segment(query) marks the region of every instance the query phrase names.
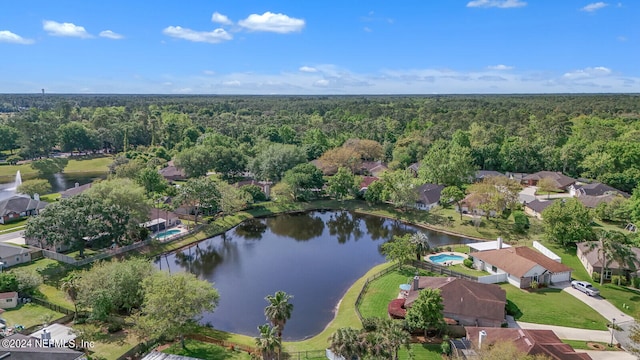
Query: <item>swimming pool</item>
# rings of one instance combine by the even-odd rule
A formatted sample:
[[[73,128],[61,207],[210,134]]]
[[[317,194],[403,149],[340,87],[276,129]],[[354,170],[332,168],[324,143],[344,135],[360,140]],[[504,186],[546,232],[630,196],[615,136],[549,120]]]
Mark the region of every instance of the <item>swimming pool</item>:
[[[161,239],[163,240],[168,238],[181,232],[181,230],[175,229],[170,229],[172,230],[167,230],[160,232],[152,237],[154,237],[156,239]]]
[[[462,262],[465,258],[465,257],[457,255],[443,254],[437,254],[439,255],[430,256],[429,259],[432,262],[440,264],[445,262],[452,261],[457,261]]]

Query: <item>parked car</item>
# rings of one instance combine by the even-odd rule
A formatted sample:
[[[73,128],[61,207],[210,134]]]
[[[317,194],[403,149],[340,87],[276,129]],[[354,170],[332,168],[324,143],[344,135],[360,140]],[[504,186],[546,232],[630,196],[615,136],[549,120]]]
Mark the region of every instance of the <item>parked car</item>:
[[[589,283],[584,281],[577,281],[575,280],[571,282],[572,287],[580,291],[585,293],[590,296],[595,296],[599,295],[600,291]]]

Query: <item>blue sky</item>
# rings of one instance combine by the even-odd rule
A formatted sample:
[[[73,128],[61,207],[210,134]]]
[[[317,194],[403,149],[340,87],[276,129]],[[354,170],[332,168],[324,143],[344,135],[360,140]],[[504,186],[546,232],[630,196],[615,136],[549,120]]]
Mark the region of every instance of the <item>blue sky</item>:
[[[411,94],[640,92],[640,1],[607,2],[568,0],[460,0],[367,1],[347,0],[230,1],[194,0],[120,1],[23,0],[4,1],[0,15],[0,93],[36,93],[42,88],[51,93],[272,94]]]

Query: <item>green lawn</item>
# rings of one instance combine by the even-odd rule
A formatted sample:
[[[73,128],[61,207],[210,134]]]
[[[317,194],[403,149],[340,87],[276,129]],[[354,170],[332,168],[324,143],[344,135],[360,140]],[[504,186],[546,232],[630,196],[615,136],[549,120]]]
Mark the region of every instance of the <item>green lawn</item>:
[[[105,173],[109,171],[108,167],[114,160],[114,158],[110,156],[101,156],[88,159],[70,159],[67,165],[64,170],[65,173]]]
[[[72,266],[62,263],[52,259],[46,258],[42,258],[31,262],[18,265],[11,268],[12,269],[24,269],[28,271],[32,270],[37,272],[43,276],[45,282],[51,284],[49,285],[55,284],[57,280],[65,275],[69,270],[73,268]]]
[[[39,294],[36,294],[36,297],[41,298],[41,299],[70,310],[74,309],[73,303],[69,300],[64,292],[53,286],[48,284],[41,284],[38,288]]]
[[[605,351],[620,351],[622,350],[616,347],[609,347],[609,343],[596,342],[590,341],[590,342],[578,340],[562,340],[562,342],[569,345],[575,349],[578,350],[593,350],[595,349],[589,347],[586,343],[593,343],[601,345],[605,348]]]
[[[412,359],[429,360],[442,360],[441,349],[440,345],[436,344],[411,344],[411,350],[413,357],[409,357],[409,352],[405,348],[401,348],[398,355],[399,360],[408,360]]]
[[[6,309],[2,316],[7,322],[8,326],[12,327],[18,324],[24,326],[25,328],[46,323],[64,316],[64,314],[59,313],[42,306],[31,303],[20,305],[12,309]]]
[[[15,228],[20,228],[25,226],[28,219],[24,218],[26,219],[24,219],[6,224],[0,224],[0,233],[4,233],[9,232],[13,230],[18,230]]]
[[[117,333],[111,334],[106,333],[105,331],[92,324],[83,324],[81,325],[73,325],[73,330],[78,330],[79,336],[82,340],[94,342],[94,347],[89,349],[96,358],[108,360],[114,360],[118,359],[128,351],[136,346],[140,342],[132,334],[121,331]]]
[[[388,315],[387,311],[389,302],[397,297],[400,291],[398,285],[410,283],[415,275],[415,268],[406,267],[402,270],[396,270],[382,276],[372,281],[364,295],[361,303],[359,309],[363,318],[377,317],[385,319]]]
[[[607,320],[587,305],[566,292],[561,291],[560,289],[548,288],[530,292],[519,289],[509,284],[502,284],[501,287],[507,291],[507,299],[515,304],[519,309],[521,314],[514,316],[516,320],[533,323],[561,326],[597,330],[607,330],[606,324]]]
[[[187,339],[186,342],[186,350],[182,348],[181,344],[178,342],[171,345],[171,346],[162,352],[166,353],[191,357],[199,359],[218,360],[248,360],[252,358],[248,353],[241,351],[233,351],[220,346],[208,343]]]
[[[478,277],[483,276],[490,275],[488,272],[484,271],[480,271],[466,267],[464,264],[458,264],[454,265],[448,266],[448,269],[464,274]]]
[[[543,242],[544,245],[559,256],[561,257],[562,263],[573,269],[572,276],[574,279],[587,281],[591,282],[595,286],[601,290],[601,297],[607,300],[623,312],[634,317],[638,317],[640,310],[640,291],[635,290],[607,283],[601,286],[597,283],[594,283],[584,267],[576,255],[576,248],[565,249],[553,243]]]
[[[34,178],[37,176],[37,172],[31,168],[30,164],[22,164],[20,165],[6,165],[0,166],[0,183],[9,183],[14,182],[17,171],[20,171],[22,179],[25,180]]]

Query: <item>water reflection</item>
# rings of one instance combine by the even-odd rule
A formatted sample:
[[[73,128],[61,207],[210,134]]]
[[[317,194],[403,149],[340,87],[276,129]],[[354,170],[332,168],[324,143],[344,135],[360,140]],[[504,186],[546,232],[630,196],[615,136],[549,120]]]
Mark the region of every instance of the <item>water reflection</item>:
[[[303,214],[283,215],[265,219],[256,219],[246,222],[225,234],[202,241],[196,245],[156,259],[156,267],[173,271],[188,271],[212,283],[220,294],[220,300],[215,312],[203,314],[202,324],[210,323],[217,329],[253,336],[257,335],[256,327],[264,322],[265,295],[281,290],[293,295],[294,312],[283,335],[286,340],[301,339],[319,333],[333,317],[333,312],[337,303],[348,288],[374,265],[385,262],[378,248],[394,236],[420,230],[396,221],[338,211],[334,212],[312,212]],[[460,242],[460,239],[428,232],[431,243],[435,246]]]
[[[272,233],[282,236],[289,237],[299,241],[307,241],[322,235],[326,223],[320,217],[318,212],[311,212],[309,213],[304,213],[288,214],[267,218],[266,223]]]

